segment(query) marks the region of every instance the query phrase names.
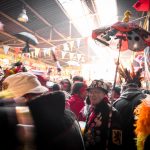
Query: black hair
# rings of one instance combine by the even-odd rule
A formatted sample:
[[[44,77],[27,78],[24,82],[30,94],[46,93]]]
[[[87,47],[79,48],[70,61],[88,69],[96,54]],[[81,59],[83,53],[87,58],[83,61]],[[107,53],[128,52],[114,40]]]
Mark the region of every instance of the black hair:
[[[59,84],[55,83],[52,87],[52,90],[55,91],[59,91],[60,89],[60,88]]]
[[[121,89],[121,88],[117,86],[113,88],[113,92],[114,91],[119,95],[120,95]]]
[[[84,86],[86,85],[82,82],[77,82],[73,84],[71,92],[71,95],[76,94],[80,94],[80,89]]]
[[[78,81],[83,82],[83,77],[81,76],[74,76],[73,78],[73,82]]]
[[[69,92],[71,91],[71,81],[70,83],[69,79],[65,79],[61,80],[60,84],[64,85],[62,84],[67,83],[68,85],[68,87],[66,91]]]

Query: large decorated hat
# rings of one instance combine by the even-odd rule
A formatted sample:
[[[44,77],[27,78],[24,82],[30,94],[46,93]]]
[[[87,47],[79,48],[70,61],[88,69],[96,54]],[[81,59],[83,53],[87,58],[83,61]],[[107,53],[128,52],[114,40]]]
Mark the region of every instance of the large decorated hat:
[[[89,91],[91,89],[97,88],[105,92],[106,93],[108,93],[109,89],[108,85],[102,80],[93,80],[89,87],[86,89]]]

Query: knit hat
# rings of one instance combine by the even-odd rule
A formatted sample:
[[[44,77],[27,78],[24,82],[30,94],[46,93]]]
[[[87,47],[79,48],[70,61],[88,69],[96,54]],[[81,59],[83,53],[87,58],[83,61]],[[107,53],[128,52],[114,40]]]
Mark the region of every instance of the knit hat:
[[[104,81],[100,80],[93,80],[89,87],[87,88],[88,92],[90,89],[97,88],[103,91],[107,94],[109,89],[108,86]]]
[[[11,96],[15,98],[20,97],[28,93],[44,93],[48,91],[48,89],[46,87],[42,86],[40,82],[39,81],[36,76],[31,73],[27,72],[22,72],[15,74],[7,77],[3,82],[2,85],[4,93],[5,92],[11,94]]]

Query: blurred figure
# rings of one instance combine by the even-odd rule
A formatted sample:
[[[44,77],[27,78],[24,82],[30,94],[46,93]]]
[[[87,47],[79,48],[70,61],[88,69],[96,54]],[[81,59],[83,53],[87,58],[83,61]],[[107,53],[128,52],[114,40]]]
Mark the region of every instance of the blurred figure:
[[[106,83],[101,80],[94,80],[88,88],[88,93],[90,101],[90,108],[89,110],[85,128],[84,133],[83,135],[85,144],[86,150],[121,150],[122,138],[121,122],[119,114],[114,108],[110,108],[112,107],[105,101],[105,96],[108,92],[108,87]]]
[[[71,92],[71,82],[67,79],[63,79],[60,83],[61,87],[61,90],[65,91],[69,93]]]
[[[5,113],[0,108],[0,125],[1,133],[0,138],[2,143],[0,145],[3,150],[7,149],[14,150],[40,150],[53,149],[57,150],[61,149],[70,150],[70,149],[74,150],[78,149],[79,150],[84,150],[84,144],[82,138],[80,129],[78,123],[73,114],[69,111],[65,111],[65,98],[62,92],[51,93],[47,93],[48,89],[40,84],[36,76],[28,72],[24,73],[18,73],[10,76],[5,79],[3,83],[3,91],[1,94],[5,93],[10,94],[11,98],[14,98],[16,105],[12,108],[15,108],[11,112],[11,107],[7,109],[8,113],[4,111]],[[6,106],[2,108],[7,108]],[[76,142],[75,144],[74,139]]]
[[[51,92],[60,91],[61,89],[59,84],[49,81],[46,83],[46,86],[49,90]]]
[[[84,80],[82,76],[74,76],[73,79],[73,83],[78,82],[83,82]]]
[[[30,101],[29,102],[28,104],[34,121],[36,134],[36,145],[38,150],[51,150],[49,149],[57,150],[61,150],[59,149],[66,150],[84,150],[84,145],[81,134],[81,130],[80,129],[77,121],[75,118],[74,114],[68,110],[65,110],[65,98],[64,93],[59,91],[60,92],[55,92],[47,94]]]
[[[113,89],[112,90],[114,97],[114,103],[120,96],[121,88],[117,86]]]
[[[71,111],[75,113],[76,117],[79,118],[79,114],[81,110],[84,106],[85,105],[84,101],[86,97],[87,93],[86,88],[87,90],[87,85],[82,82],[77,82],[73,84],[71,92],[71,97],[67,102],[69,105]]]
[[[66,99],[66,100],[70,98],[71,96],[70,91],[71,93],[71,82],[67,79],[62,79],[64,80],[60,81],[61,90],[64,92]]]
[[[56,91],[60,91],[60,85],[56,83],[52,86],[52,91],[55,92]]]
[[[26,106],[26,102],[34,97],[38,97],[44,93],[45,93],[49,90],[47,88],[41,85],[36,76],[30,73],[26,72],[21,72],[16,74],[8,76],[3,82],[2,85],[2,90],[4,90],[0,93],[0,97],[4,97],[0,101],[1,105],[0,112],[0,139],[1,143],[0,147],[4,150],[6,149],[9,150],[27,149],[29,150],[33,148],[34,147],[32,133],[33,135],[33,128],[32,126],[33,124],[28,107]]]

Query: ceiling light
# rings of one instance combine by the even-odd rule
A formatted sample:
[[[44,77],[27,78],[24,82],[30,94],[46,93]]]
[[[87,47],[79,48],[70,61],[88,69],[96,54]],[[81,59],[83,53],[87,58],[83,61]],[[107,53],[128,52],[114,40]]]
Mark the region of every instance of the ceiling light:
[[[21,22],[25,22],[24,23],[28,22],[28,17],[26,13],[26,11],[27,10],[23,9],[21,14],[19,16],[17,20]]]

